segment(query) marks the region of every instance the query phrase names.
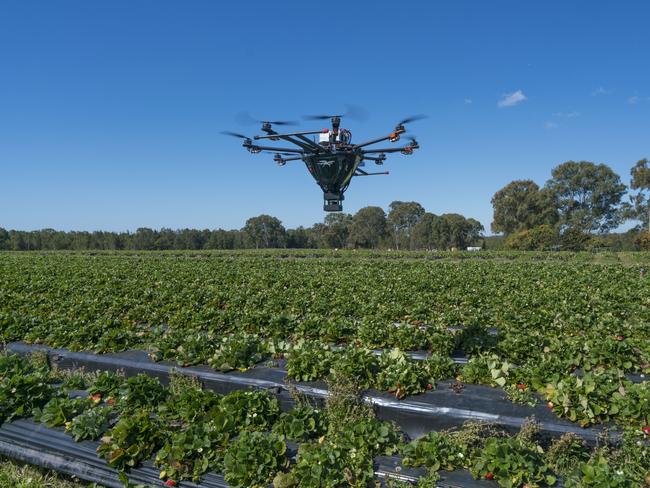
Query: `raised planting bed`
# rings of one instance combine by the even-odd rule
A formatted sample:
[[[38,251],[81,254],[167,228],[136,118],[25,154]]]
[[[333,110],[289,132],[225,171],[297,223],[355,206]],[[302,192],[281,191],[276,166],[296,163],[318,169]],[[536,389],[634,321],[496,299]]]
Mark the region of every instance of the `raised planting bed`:
[[[599,425],[583,428],[577,424],[557,417],[540,401],[535,407],[511,403],[501,389],[481,385],[461,384],[450,381],[442,381],[437,385],[437,389],[399,400],[389,393],[369,390],[364,394],[365,400],[376,406],[378,418],[395,422],[410,438],[417,438],[431,431],[457,427],[469,420],[483,421],[499,425],[511,432],[517,432],[529,417],[534,417],[540,424],[542,436],[555,438],[567,433],[575,433],[591,445],[596,444],[600,435],[607,429],[610,438],[616,439],[620,435],[616,425]],[[244,372],[219,373],[206,366],[180,368],[174,364],[166,362],[153,362],[144,351],[132,351],[114,354],[99,354],[53,349],[44,346],[10,343],[5,347],[10,352],[26,355],[39,351],[47,353],[50,363],[60,368],[69,369],[83,368],[89,371],[99,370],[122,371],[129,377],[143,372],[167,384],[170,372],[175,371],[198,378],[205,388],[224,394],[237,390],[252,388],[272,390],[284,411],[291,410],[294,405],[284,369],[259,366]],[[328,394],[326,383],[318,382],[291,383],[291,387],[316,402],[323,401]]]
[[[119,477],[118,472],[97,456],[96,451],[100,443],[89,441],[76,442],[60,428],[49,428],[25,418],[3,424],[0,428],[0,454],[20,461],[50,469],[90,482],[94,482],[112,488],[120,488],[124,486]],[[427,470],[416,468],[403,468],[400,456],[380,456],[375,459],[375,474],[379,480],[384,481],[389,478],[414,483],[425,474]],[[437,486],[441,488],[482,488],[497,487],[496,483],[485,480],[474,480],[467,471],[458,470],[451,472],[442,471]],[[149,486],[165,486],[164,481],[159,479],[159,469],[154,467],[150,459],[139,467],[131,469],[128,473],[129,482]],[[222,475],[215,473],[208,473],[203,475],[199,484],[188,481],[178,482],[177,486],[191,488],[225,488],[229,487]]]

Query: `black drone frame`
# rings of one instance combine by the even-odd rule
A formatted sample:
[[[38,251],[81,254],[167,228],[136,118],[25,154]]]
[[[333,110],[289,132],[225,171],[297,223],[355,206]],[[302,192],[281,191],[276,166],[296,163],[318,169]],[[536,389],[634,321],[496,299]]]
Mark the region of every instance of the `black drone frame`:
[[[231,132],[224,133],[244,139],[242,146],[252,153],[271,152],[275,154],[274,161],[282,167],[288,162],[302,160],[324,193],[324,211],[342,211],[342,200],[353,176],[389,175],[389,171],[381,172],[368,172],[359,167],[367,160],[381,166],[386,159],[386,154],[399,152],[409,156],[419,145],[414,137],[406,146],[376,149],[368,147],[384,141],[397,142],[406,130],[404,124],[424,117],[420,116],[408,118],[398,123],[393,131],[387,135],[358,144],[352,144],[349,137],[349,132],[340,128],[341,116],[316,116],[310,118],[316,120],[330,118],[332,128],[315,131],[305,131],[278,133],[273,129],[273,125],[287,125],[287,122],[262,122],[262,131],[267,135],[257,135],[252,138]],[[260,145],[254,142],[259,140],[285,141],[295,146],[289,148]],[[327,138],[322,137],[320,142],[307,138],[316,135],[328,134]]]

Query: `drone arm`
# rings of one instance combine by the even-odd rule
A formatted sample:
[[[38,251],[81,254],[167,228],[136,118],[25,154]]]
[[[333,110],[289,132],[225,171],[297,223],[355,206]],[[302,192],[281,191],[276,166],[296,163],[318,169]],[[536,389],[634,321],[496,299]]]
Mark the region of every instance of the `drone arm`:
[[[261,151],[268,151],[276,153],[282,152],[299,154],[303,154],[305,152],[303,151],[298,149],[288,148],[283,148],[264,146],[253,145],[249,147],[258,149]]]
[[[291,143],[301,148],[303,150],[299,152],[301,152],[305,151],[309,152],[313,152],[314,150],[315,149],[306,144],[300,141],[295,140],[290,137],[286,136],[277,136],[281,139]]]
[[[403,147],[395,148],[375,149],[366,151],[362,151],[362,154],[365,159],[365,154],[384,153],[389,153],[400,152],[402,151],[412,149],[410,150],[416,149],[419,147],[417,146],[408,145]]]
[[[319,151],[323,150],[323,147],[318,145],[303,135],[301,134],[297,134],[296,137],[297,137],[306,143],[312,150],[313,151],[319,152]],[[316,132],[319,133],[321,132]]]
[[[398,128],[393,132],[386,136],[371,140],[354,146],[356,148],[360,148],[380,142],[387,140],[395,141],[399,139],[399,135],[406,131],[402,128]]]
[[[387,171],[383,172],[379,172],[369,173],[357,168],[356,173],[352,176],[366,176],[383,175],[387,175],[390,173]]]
[[[257,140],[262,139],[270,139],[279,137],[300,136],[316,134],[320,134],[323,133],[323,130],[319,130],[317,131],[305,131],[297,132],[282,134],[269,134],[264,136],[256,135],[253,138]]]
[[[286,135],[278,134],[277,132],[270,128],[270,124],[268,127],[263,127],[262,130],[267,133],[268,136],[276,137],[291,143],[299,147],[303,150],[308,152],[312,152],[317,148],[311,141],[307,140],[310,144],[304,144],[306,143],[293,139]]]

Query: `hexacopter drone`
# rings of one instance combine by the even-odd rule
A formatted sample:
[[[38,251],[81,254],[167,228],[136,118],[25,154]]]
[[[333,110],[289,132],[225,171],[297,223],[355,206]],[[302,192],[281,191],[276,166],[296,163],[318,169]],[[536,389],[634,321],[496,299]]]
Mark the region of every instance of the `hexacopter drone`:
[[[399,122],[390,134],[358,144],[352,144],[352,134],[348,129],[340,128],[341,115],[318,115],[304,117],[308,120],[324,120],[331,119],[331,129],[327,128],[315,131],[300,131],[281,134],[272,129],[272,125],[292,125],[292,122],[280,121],[257,121],[262,123],[261,130],[267,135],[257,135],[252,138],[233,132],[221,132],[224,134],[244,139],[242,146],[251,153],[270,152],[275,153],[274,160],[278,165],[283,166],[290,161],[302,160],[324,193],[324,211],[329,212],[342,211],[342,201],[352,178],[356,176],[389,175],[389,171],[381,172],[368,172],[361,168],[365,165],[364,161],[369,160],[380,166],[385,161],[387,153],[399,152],[409,156],[419,145],[414,137],[409,137],[410,143],[401,147],[377,149],[364,149],[367,147],[383,141],[396,142],[406,130],[403,125],[425,117],[421,115],[410,117]],[[286,141],[296,146],[296,148],[282,148],[258,145],[254,140]],[[310,139],[307,135],[318,136],[318,141]]]

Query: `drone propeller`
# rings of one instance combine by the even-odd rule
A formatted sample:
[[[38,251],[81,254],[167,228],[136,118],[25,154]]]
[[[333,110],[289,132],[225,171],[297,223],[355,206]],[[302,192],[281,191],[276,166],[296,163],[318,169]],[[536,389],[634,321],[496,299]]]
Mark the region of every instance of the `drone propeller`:
[[[344,117],[359,121],[363,121],[367,120],[368,116],[367,111],[363,108],[359,106],[349,104],[345,104],[346,112],[342,114],[334,114],[326,115],[328,114],[316,115],[307,115],[303,116],[303,119],[308,120],[327,120],[336,117]]]
[[[403,137],[414,143],[417,143],[416,137],[414,136],[405,136]]]
[[[247,136],[241,134],[228,131],[222,131],[221,134],[230,136],[240,138],[240,139],[251,140],[251,138]]]
[[[297,121],[274,121],[258,120],[253,117],[247,112],[242,112],[237,114],[235,118],[237,122],[243,125],[248,125],[256,123],[268,124],[275,125],[284,126],[293,125],[297,125]]]
[[[427,115],[422,114],[418,114],[404,119],[397,124],[398,126],[409,123],[427,118]]]

